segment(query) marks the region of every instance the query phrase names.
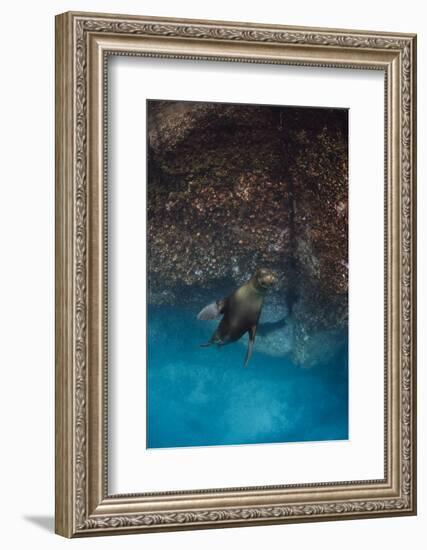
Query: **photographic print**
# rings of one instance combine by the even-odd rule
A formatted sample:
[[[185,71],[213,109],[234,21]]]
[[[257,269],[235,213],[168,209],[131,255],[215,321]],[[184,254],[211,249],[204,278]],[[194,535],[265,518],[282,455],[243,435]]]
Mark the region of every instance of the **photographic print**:
[[[348,111],[344,109],[175,101],[147,100],[148,181],[147,185],[148,341],[148,442],[148,448],[274,443],[348,439]]]
[[[414,515],[417,511],[416,366],[416,81],[417,38],[415,34],[124,15],[68,12],[55,18],[55,235],[55,531],[64,538]]]

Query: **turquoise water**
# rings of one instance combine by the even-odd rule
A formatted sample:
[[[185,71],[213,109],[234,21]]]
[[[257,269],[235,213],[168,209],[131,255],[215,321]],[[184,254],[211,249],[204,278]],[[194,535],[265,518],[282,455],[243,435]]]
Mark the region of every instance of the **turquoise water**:
[[[220,347],[201,348],[200,344],[208,340],[212,332],[212,324],[195,320],[195,312],[165,307],[150,307],[148,313],[148,365],[147,369],[148,405],[148,448],[155,448],[331,440],[348,439],[348,353],[346,340],[337,341],[337,354],[327,362],[310,368],[302,368],[283,358],[273,357],[258,351],[255,342],[254,353],[248,368],[242,368],[246,347],[239,342]]]

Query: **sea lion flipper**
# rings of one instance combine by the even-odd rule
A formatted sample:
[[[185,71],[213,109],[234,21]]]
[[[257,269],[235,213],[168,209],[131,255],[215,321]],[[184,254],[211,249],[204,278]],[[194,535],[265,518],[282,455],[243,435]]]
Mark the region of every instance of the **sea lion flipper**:
[[[259,324],[257,329],[258,335],[259,333],[262,337],[263,336],[267,335],[275,331],[285,327],[288,323],[287,317],[283,317],[283,318],[277,321],[269,322],[264,322]]]
[[[223,314],[225,307],[226,299],[221,299],[206,306],[201,310],[197,316],[197,320],[210,320],[217,319]]]
[[[255,324],[249,331],[249,335],[248,346],[245,358],[244,365],[245,369],[247,367],[252,355],[256,332],[257,327]]]

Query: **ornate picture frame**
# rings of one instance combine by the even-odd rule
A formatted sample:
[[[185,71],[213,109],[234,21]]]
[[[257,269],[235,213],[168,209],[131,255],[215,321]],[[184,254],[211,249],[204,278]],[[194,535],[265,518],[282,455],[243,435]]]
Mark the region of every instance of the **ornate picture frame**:
[[[416,514],[416,189],[416,36],[411,34],[304,28],[229,22],[203,21],[69,12],[56,17],[56,511],[56,533],[69,537],[238,526],[407,515]],[[385,214],[385,421],[384,478],[355,481],[155,493],[112,495],[108,492],[107,400],[106,271],[107,258],[106,235],[107,59],[112,55],[225,61],[376,70],[385,72],[385,132],[384,147],[386,203]]]

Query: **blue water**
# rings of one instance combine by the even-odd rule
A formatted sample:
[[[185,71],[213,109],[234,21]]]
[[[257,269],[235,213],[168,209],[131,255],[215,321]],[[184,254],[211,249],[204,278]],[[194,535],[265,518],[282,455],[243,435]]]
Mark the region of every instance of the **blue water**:
[[[254,353],[248,368],[242,368],[246,348],[240,342],[221,347],[200,348],[200,344],[208,340],[212,332],[212,324],[196,320],[191,312],[174,308],[150,307],[148,314],[148,366],[147,370],[148,404],[148,448],[155,448],[331,440],[348,439],[348,364],[346,343],[337,346],[340,350],[329,363],[309,368],[294,365],[288,360],[267,355],[258,351],[255,343]]]

